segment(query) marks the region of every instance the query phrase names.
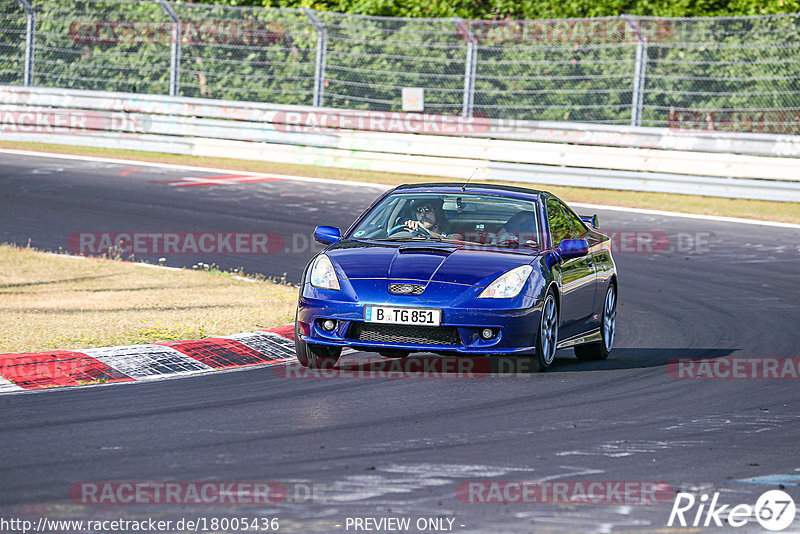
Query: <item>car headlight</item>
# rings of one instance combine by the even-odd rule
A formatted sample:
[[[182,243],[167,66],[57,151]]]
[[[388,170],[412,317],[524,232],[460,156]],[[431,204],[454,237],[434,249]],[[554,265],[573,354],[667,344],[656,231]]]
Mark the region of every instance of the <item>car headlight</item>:
[[[320,254],[315,260],[311,269],[310,281],[312,286],[325,289],[340,290],[340,286],[339,281],[332,264],[331,260],[324,254]]]
[[[498,277],[481,292],[478,298],[510,298],[515,297],[519,294],[533,269],[531,265],[524,265],[511,270]]]

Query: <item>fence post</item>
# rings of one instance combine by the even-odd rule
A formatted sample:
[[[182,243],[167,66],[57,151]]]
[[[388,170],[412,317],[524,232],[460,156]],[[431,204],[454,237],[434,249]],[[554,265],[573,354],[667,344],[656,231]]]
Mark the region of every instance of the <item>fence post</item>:
[[[463,24],[466,29],[467,48],[465,62],[464,88],[462,102],[462,117],[472,117],[474,102],[474,96],[477,58],[477,44],[470,26],[469,22],[459,18],[455,18],[456,25]]]
[[[317,42],[315,68],[313,100],[313,106],[322,108],[324,95],[324,86],[326,63],[327,35],[327,29],[312,10],[307,8],[302,8],[305,14],[317,32]]]
[[[181,53],[181,21],[172,7],[166,0],[157,0],[165,13],[173,23],[171,40],[170,67],[169,96],[178,96],[179,90],[180,59]]]
[[[35,38],[35,11],[27,0],[18,0],[25,12],[27,17],[26,42],[26,48],[24,66],[24,73],[23,78],[25,86],[29,87],[33,85],[34,48]]]
[[[629,15],[623,15],[624,18],[636,37],[637,41],[633,85],[631,111],[631,126],[640,126],[643,104],[647,57],[647,37],[642,30],[641,26]]]

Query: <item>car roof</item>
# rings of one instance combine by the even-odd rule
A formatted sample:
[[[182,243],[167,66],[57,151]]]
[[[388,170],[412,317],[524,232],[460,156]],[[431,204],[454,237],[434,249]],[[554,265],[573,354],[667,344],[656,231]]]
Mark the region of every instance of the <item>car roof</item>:
[[[454,182],[441,182],[435,183],[404,184],[395,188],[392,192],[428,192],[455,193],[463,191],[469,193],[501,194],[502,195],[533,199],[539,199],[542,194],[548,194],[543,191],[521,187],[482,183],[469,183],[465,185]]]

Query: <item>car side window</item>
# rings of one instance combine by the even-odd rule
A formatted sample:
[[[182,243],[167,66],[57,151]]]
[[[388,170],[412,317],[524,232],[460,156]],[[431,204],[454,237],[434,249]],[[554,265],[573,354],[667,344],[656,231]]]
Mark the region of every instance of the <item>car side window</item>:
[[[562,240],[570,238],[573,232],[573,228],[571,223],[561,208],[560,203],[554,198],[548,198],[546,202],[547,213],[553,247],[557,248],[560,244]]]
[[[572,227],[571,238],[575,239],[579,239],[587,230],[586,226],[583,222],[570,208],[565,205],[560,203],[563,210]]]

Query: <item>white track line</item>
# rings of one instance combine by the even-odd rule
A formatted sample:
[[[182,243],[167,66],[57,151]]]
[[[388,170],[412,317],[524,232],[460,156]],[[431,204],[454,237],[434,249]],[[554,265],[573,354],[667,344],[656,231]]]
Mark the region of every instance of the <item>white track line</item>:
[[[385,190],[390,189],[391,185],[320,178],[291,176],[287,175],[258,173],[246,171],[206,167],[150,162],[136,160],[105,158],[90,156],[68,155],[52,153],[6,149],[0,149],[0,153],[39,157],[48,157],[58,159],[65,159],[90,161],[130,165],[132,163],[143,166],[181,170],[199,171],[208,173],[215,172],[228,174],[245,173],[254,177],[276,178],[287,180],[336,184]]]
[[[70,155],[42,152],[7,149],[0,149],[0,153],[39,157],[43,157],[122,164],[129,165],[133,162],[139,165],[161,168],[207,172],[216,172],[228,174],[245,172],[255,177],[271,177],[289,181],[324,183],[378,189],[384,191],[394,186],[385,184],[371,183],[308,177],[303,177],[275,174],[254,173],[238,170],[138,161],[140,160],[105,158],[90,156]],[[674,217],[732,223],[800,229],[800,224],[786,223],[760,220],[686,213],[603,205],[576,203],[569,202],[571,206],[584,208]]]
[[[786,223],[753,219],[749,219],[699,214],[694,214],[645,209],[602,205],[578,203],[568,202],[569,205],[581,208],[609,210],[623,212],[652,215],[676,217],[722,222],[737,223],[755,225],[779,227],[785,228],[800,229],[800,224]]]

